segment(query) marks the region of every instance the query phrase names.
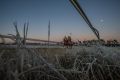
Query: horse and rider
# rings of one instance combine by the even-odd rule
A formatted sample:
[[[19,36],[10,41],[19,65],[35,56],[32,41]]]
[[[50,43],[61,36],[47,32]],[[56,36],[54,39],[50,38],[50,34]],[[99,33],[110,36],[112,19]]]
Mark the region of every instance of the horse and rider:
[[[66,36],[63,38],[64,46],[68,48],[72,48],[73,44],[71,37],[72,36],[67,36],[66,38]]]

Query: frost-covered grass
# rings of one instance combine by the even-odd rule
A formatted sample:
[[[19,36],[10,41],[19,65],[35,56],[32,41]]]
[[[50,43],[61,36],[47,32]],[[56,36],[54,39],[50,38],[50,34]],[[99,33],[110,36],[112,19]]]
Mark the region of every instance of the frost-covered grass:
[[[114,48],[106,47],[84,47],[80,46],[82,47],[73,47],[73,49],[59,48],[28,48],[22,47],[18,49],[16,48],[9,48],[11,49],[5,48],[1,48],[0,51],[0,80],[119,80],[120,78],[120,51],[119,47]]]

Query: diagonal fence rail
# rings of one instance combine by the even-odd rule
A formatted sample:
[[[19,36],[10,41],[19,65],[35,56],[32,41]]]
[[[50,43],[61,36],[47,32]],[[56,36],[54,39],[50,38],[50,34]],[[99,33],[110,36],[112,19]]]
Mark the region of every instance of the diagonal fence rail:
[[[77,0],[69,0],[79,13],[88,25],[93,32],[99,41],[100,38],[99,31],[94,27],[89,19],[85,13],[82,8],[79,4]]]

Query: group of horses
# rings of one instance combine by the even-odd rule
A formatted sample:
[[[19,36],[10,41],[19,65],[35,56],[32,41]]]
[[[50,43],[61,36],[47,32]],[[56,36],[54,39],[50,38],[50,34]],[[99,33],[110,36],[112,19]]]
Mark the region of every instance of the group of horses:
[[[63,40],[64,46],[64,47],[68,48],[72,48],[73,44],[71,37],[71,36],[66,37],[66,35]]]

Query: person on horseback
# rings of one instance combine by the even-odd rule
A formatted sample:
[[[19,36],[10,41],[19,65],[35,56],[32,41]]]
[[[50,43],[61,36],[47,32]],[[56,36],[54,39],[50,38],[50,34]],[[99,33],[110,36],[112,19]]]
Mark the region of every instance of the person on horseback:
[[[63,39],[64,46],[67,46],[68,40],[67,42],[67,38],[66,35]]]
[[[72,48],[73,44],[72,41],[71,36],[68,36],[67,40],[68,38],[68,47],[71,48]]]

